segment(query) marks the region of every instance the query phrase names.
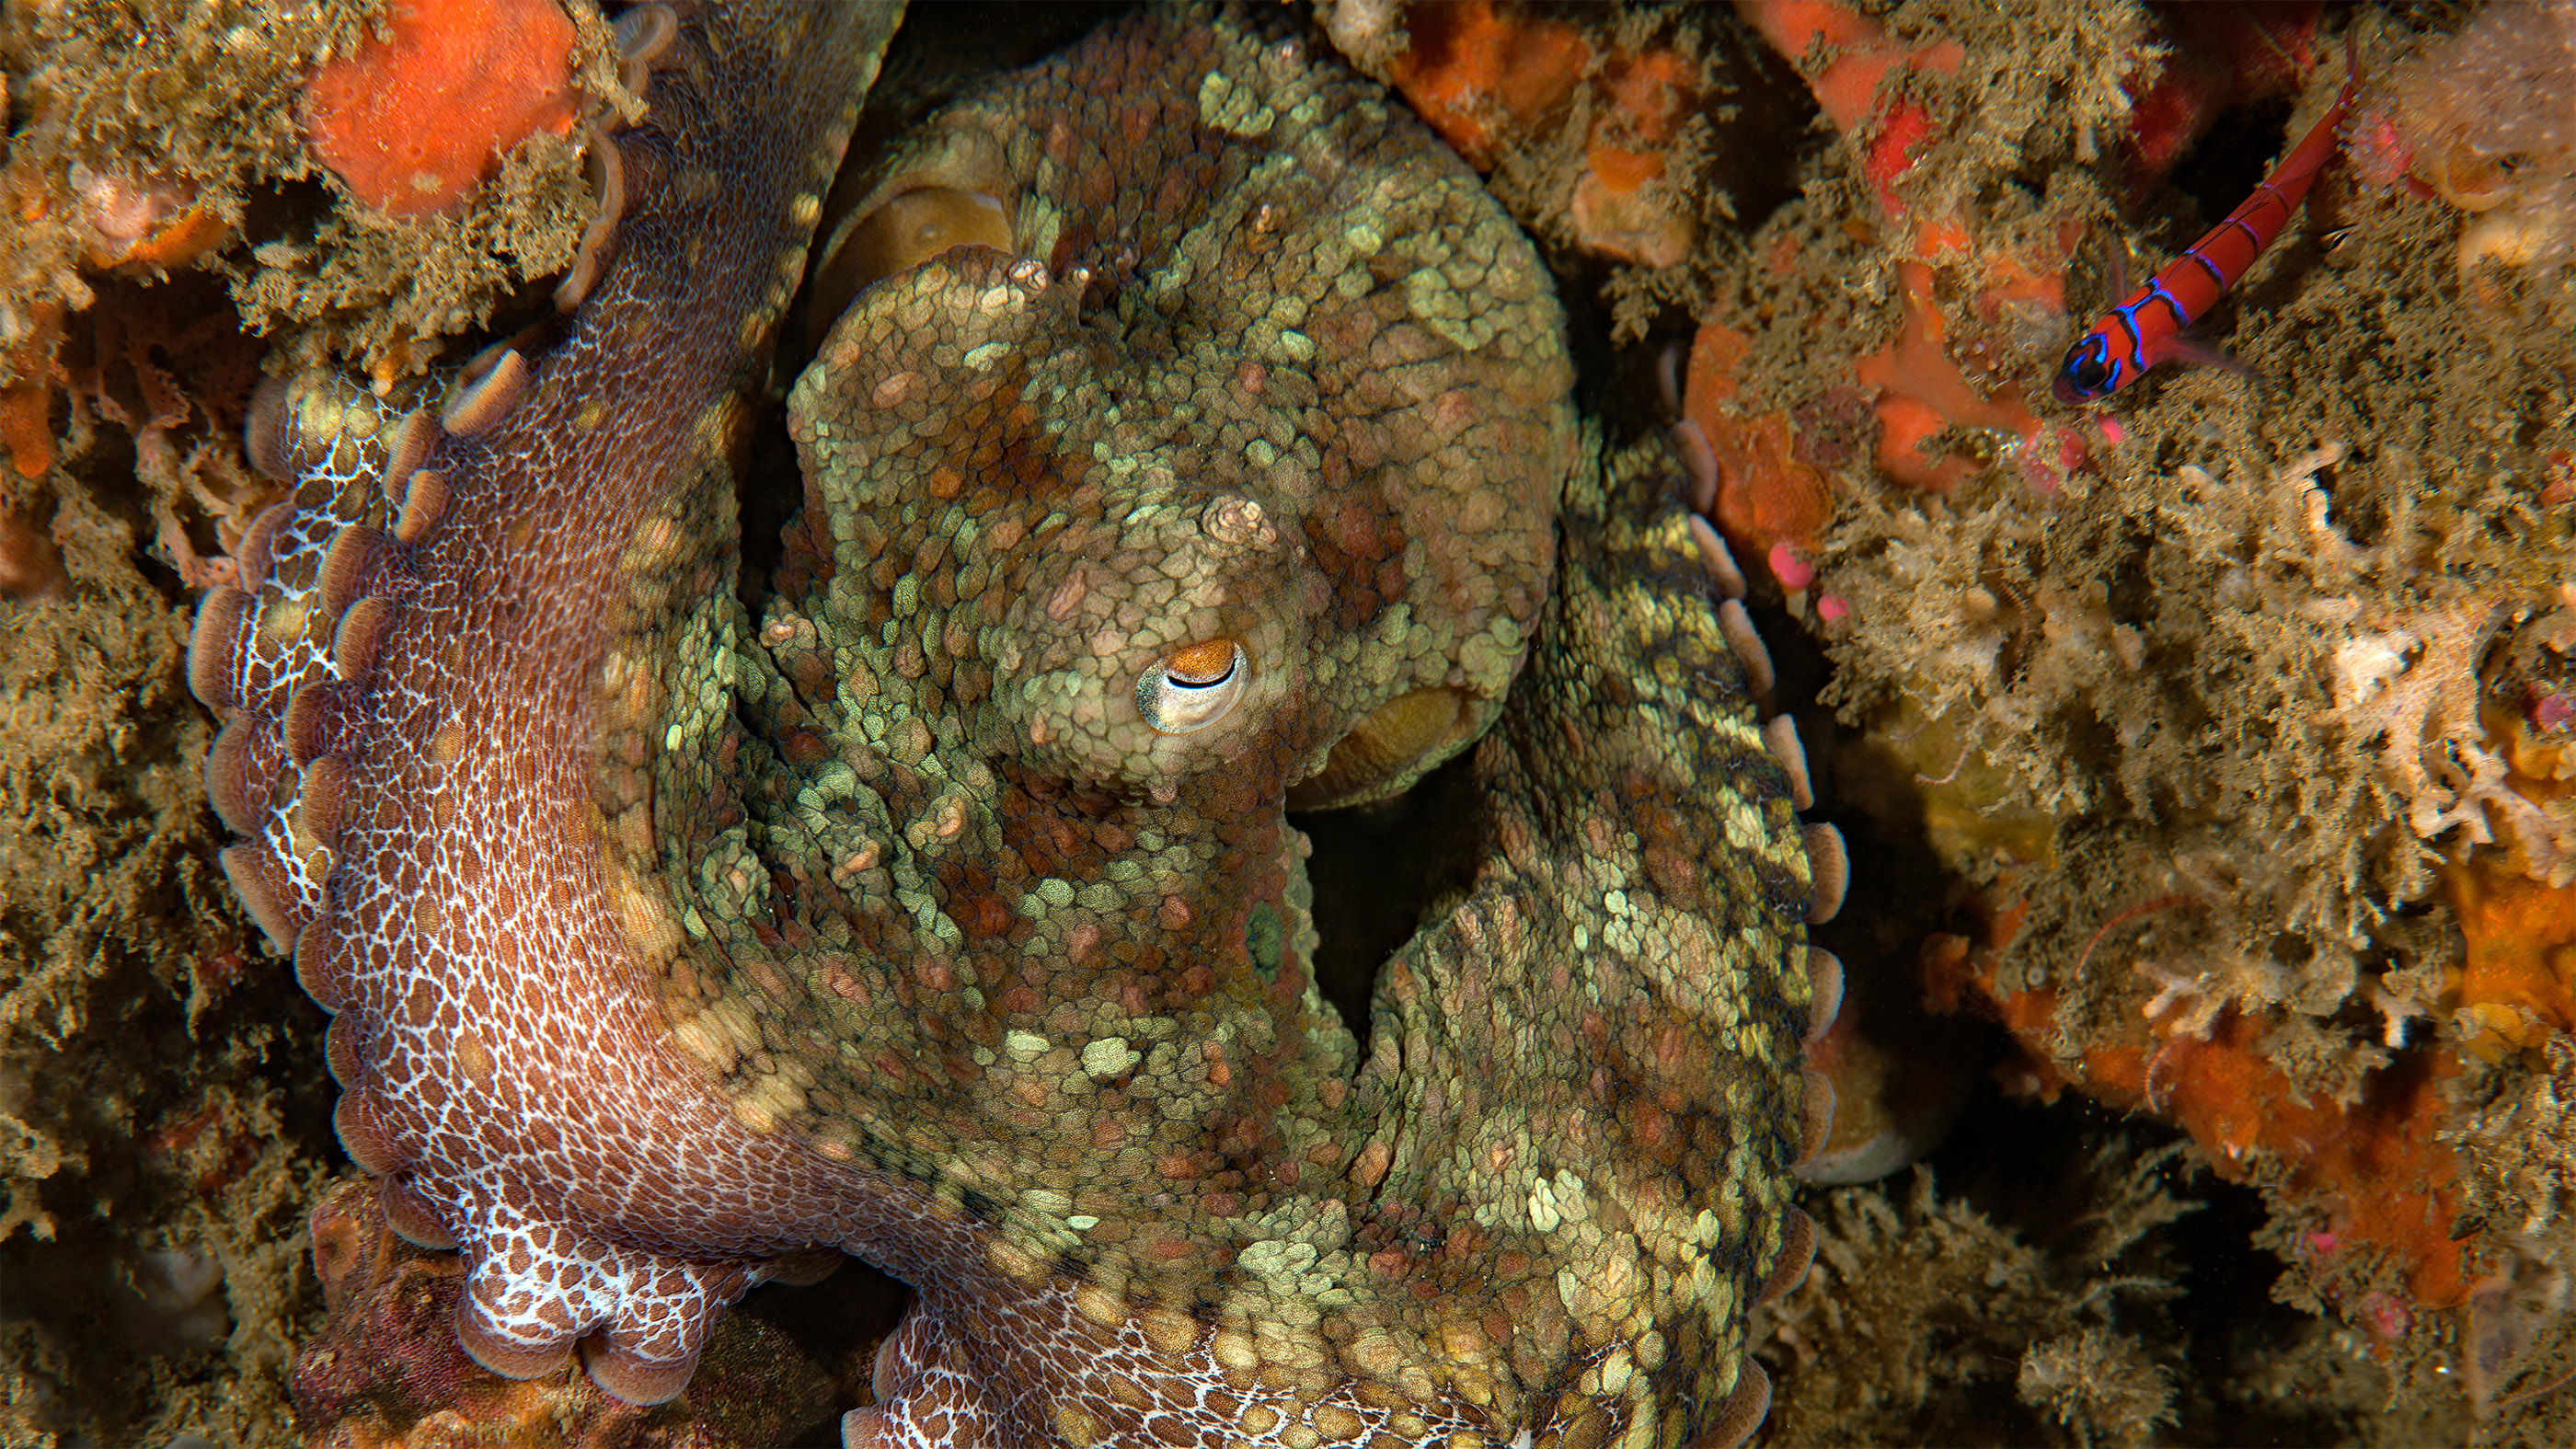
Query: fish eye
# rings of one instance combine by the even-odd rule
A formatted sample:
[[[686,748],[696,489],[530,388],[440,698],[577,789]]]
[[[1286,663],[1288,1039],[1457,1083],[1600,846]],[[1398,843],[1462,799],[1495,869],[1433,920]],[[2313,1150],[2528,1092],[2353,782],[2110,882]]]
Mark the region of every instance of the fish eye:
[[[2084,340],[2071,349],[2063,364],[2063,377],[2077,392],[2088,395],[2104,391],[2114,374],[2101,338],[2093,337]]]
[[[1158,660],[1140,675],[1134,691],[1139,714],[1158,734],[1184,735],[1208,728],[1223,719],[1240,699],[1249,674],[1249,657],[1241,645],[1230,638],[1214,638],[1185,647]]]

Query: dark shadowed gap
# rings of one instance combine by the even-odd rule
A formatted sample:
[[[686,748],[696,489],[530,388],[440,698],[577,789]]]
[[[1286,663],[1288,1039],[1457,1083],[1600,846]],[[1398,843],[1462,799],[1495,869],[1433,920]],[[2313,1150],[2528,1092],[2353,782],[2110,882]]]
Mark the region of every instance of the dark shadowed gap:
[[[1318,987],[1356,1037],[1364,1059],[1370,1039],[1369,1002],[1380,967],[1432,914],[1464,894],[1481,831],[1473,819],[1478,803],[1470,747],[1397,798],[1374,805],[1293,815],[1291,820],[1314,844],[1307,866],[1314,893],[1313,919],[1320,939],[1312,963]]]

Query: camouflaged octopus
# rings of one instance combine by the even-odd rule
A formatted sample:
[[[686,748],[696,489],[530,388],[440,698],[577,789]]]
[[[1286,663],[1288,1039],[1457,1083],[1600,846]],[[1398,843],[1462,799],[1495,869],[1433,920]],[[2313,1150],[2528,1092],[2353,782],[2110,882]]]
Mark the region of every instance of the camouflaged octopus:
[[[244,542],[241,583],[204,603],[190,661],[197,691],[229,721],[207,770],[241,895],[327,1009],[342,1137],[404,1235],[465,1255],[459,1340],[501,1374],[547,1373],[577,1349],[602,1388],[642,1403],[680,1392],[715,1316],[750,1286],[859,1255],[917,1290],[845,1435],[854,1444],[1732,1443],[1760,1422],[1769,1389],[1743,1348],[1747,1306],[1802,1273],[1812,1243],[1789,1169],[1823,1115],[1797,1057],[1837,978],[1803,925],[1839,888],[1837,849],[1796,822],[1804,771],[1784,722],[1758,728],[1746,668],[1768,669],[1654,443],[1614,451],[1574,418],[1562,321],[1541,262],[1468,170],[1385,95],[1270,19],[1148,12],[968,96],[887,152],[816,286],[853,297],[790,400],[803,497],[758,619],[740,602],[734,486],[744,421],[891,13],[787,5],[629,11],[619,33],[648,117],[595,145],[604,210],[555,339],[496,351],[433,409],[398,417],[342,383],[271,388],[250,442],[298,487]],[[1285,812],[1385,798],[1468,750],[1458,881],[1378,972],[1365,1045],[1315,987],[1306,840]]]

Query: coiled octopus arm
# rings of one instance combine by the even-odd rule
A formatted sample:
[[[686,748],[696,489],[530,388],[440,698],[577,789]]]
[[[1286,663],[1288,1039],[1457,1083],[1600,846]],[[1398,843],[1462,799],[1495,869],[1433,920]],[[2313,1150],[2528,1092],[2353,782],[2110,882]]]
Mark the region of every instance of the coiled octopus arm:
[[[213,804],[247,840],[223,856],[243,899],[334,1019],[328,1038],[341,1138],[358,1164],[383,1177],[388,1217],[417,1241],[459,1246],[471,1264],[459,1338],[487,1366],[516,1376],[548,1371],[587,1338],[590,1370],[612,1393],[651,1402],[679,1391],[715,1314],[791,1250],[837,1241],[812,1154],[749,1130],[691,1071],[652,998],[613,832],[636,823],[607,812],[592,785],[630,669],[683,589],[724,587],[729,551],[677,561],[677,543],[709,536],[743,388],[752,385],[890,15],[783,3],[678,17],[654,7],[632,13],[623,33],[651,101],[648,120],[610,141],[611,260],[550,350],[502,354],[436,412],[380,421],[363,395],[324,384],[270,393],[252,448],[299,484],[244,540],[240,589],[216,590],[202,605],[190,657],[196,692],[229,719],[206,772]],[[621,590],[651,560],[653,587]]]
[[[490,1368],[530,1376],[579,1351],[603,1388],[643,1403],[680,1391],[716,1314],[749,1286],[856,1254],[913,1284],[917,1299],[845,1432],[853,1444],[1730,1442],[1759,1423],[1768,1389],[1744,1350],[1744,1311],[1805,1267],[1790,1166],[1818,1115],[1797,1068],[1818,961],[1802,940],[1817,880],[1776,739],[1755,727],[1741,608],[1717,599],[1656,448],[1609,450],[1573,420],[1562,324],[1538,258],[1464,167],[1383,96],[1266,19],[1146,13],[964,99],[889,152],[817,286],[853,299],[790,401],[804,499],[757,621],[736,590],[735,434],[889,14],[799,5],[718,7],[626,26],[652,113],[613,143],[623,209],[561,342],[490,363],[432,415],[390,419],[320,384],[275,402],[268,453],[300,480],[201,614],[191,671],[229,723],[207,771],[240,892],[327,1009],[342,1136],[405,1234],[466,1256],[459,1339]],[[1316,988],[1305,840],[1285,812],[1387,798],[1461,752],[1466,816],[1448,889],[1378,975],[1365,1046]]]

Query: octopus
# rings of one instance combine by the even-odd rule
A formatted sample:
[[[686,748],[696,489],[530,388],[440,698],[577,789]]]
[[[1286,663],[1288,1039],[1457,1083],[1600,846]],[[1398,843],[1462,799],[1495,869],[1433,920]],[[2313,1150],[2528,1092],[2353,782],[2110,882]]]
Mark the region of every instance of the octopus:
[[[331,1021],[338,1133],[403,1238],[460,1255],[456,1342],[489,1370],[524,1379],[579,1361],[600,1389],[642,1405],[681,1393],[720,1314],[755,1283],[812,1280],[854,1254],[915,1291],[843,1433],[855,1445],[1733,1444],[1760,1424],[1770,1390],[1745,1341],[1748,1309],[1800,1277],[1814,1245],[1792,1173],[1831,1115],[1799,1052],[1832,1016],[1839,968],[1804,937],[1841,895],[1838,838],[1797,818],[1807,785],[1794,731],[1757,717],[1768,668],[1715,535],[1689,513],[1669,449],[1578,417],[1564,322],[1539,256],[1467,168],[1392,100],[1277,15],[1144,12],[960,99],[869,162],[875,179],[814,267],[816,305],[839,314],[788,400],[796,477],[755,476],[747,428],[893,12],[781,2],[629,10],[617,26],[643,120],[594,140],[602,213],[553,329],[495,347],[420,407],[321,376],[272,383],[249,427],[250,451],[295,488],[257,523],[195,627],[191,682],[228,723],[206,766],[231,881]],[[1452,803],[1432,897],[1349,1021],[1322,989],[1304,813],[1394,799],[1428,780]],[[761,590],[746,591],[736,490],[768,485],[801,499]]]

